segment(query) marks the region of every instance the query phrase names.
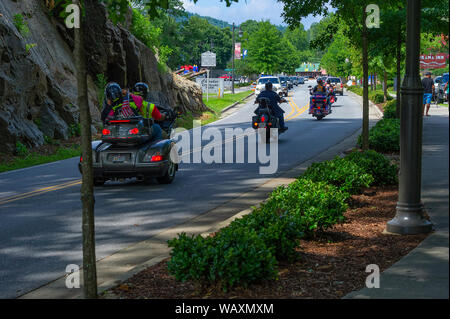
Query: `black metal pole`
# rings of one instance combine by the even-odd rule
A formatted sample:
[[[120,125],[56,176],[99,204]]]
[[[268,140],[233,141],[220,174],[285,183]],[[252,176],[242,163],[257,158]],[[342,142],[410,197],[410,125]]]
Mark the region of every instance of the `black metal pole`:
[[[421,82],[419,70],[421,0],[408,0],[407,5],[407,31],[406,54],[406,72],[401,89],[401,101],[400,118],[401,122],[400,155],[399,196],[396,211],[396,217],[387,223],[386,231],[399,234],[411,234],[426,233],[432,231],[432,224],[424,217],[421,199],[422,130],[423,119],[422,113],[423,88]]]
[[[235,74],[234,70],[235,66],[235,25],[233,22],[232,27],[232,35],[233,49],[232,56],[232,80],[231,78],[232,84],[232,94],[234,94],[235,93],[234,88],[234,78]]]

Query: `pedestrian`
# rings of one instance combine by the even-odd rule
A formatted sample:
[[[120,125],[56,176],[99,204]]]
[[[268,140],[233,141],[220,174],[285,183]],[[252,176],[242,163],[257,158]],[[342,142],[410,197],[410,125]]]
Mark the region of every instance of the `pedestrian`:
[[[429,113],[430,106],[433,93],[434,84],[434,80],[431,77],[431,73],[427,72],[425,77],[422,81],[422,85],[424,89],[423,100],[423,115],[430,116],[428,113]]]

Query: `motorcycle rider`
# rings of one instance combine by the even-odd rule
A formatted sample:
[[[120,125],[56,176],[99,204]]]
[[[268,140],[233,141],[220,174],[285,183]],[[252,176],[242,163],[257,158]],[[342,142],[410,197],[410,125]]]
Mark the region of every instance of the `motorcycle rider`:
[[[118,116],[126,118],[141,115],[150,115],[156,121],[160,121],[164,120],[164,115],[160,113],[156,106],[150,107],[151,112],[148,112],[148,102],[145,102],[141,96],[131,94],[126,90],[122,90],[118,83],[111,82],[107,84],[105,91],[105,99],[101,116],[102,121],[104,122],[108,119],[112,119]],[[152,126],[152,135],[154,140],[162,140],[162,132],[161,128],[157,123]]]
[[[270,81],[265,84],[265,90],[260,93],[257,97],[255,103],[258,103],[260,97],[261,98],[268,98],[270,102],[269,101],[269,105],[271,108],[274,116],[275,116],[279,119],[280,127],[280,131],[281,133],[285,132],[288,128],[289,127],[285,126],[283,113],[286,112],[277,104],[280,103],[287,102],[287,100],[283,98],[283,99],[275,92],[271,89],[273,89],[273,85]]]
[[[314,95],[314,93],[326,95],[327,99],[327,108],[329,108],[330,104],[329,102],[328,91],[326,87],[323,82],[323,80],[319,78],[317,81],[317,85],[313,88],[312,92]],[[309,104],[312,106],[312,103]]]

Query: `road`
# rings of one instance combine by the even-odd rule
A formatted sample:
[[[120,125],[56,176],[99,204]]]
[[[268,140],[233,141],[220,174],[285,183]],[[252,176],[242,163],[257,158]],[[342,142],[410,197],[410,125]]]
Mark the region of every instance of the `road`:
[[[281,104],[286,113],[288,131],[280,136],[278,146],[278,171],[273,175],[260,175],[260,163],[220,164],[182,163],[173,185],[146,184],[135,181],[108,182],[102,187],[95,187],[96,241],[97,259],[101,259],[133,244],[150,238],[161,231],[206,212],[256,187],[271,178],[320,153],[353,133],[361,127],[362,107],[355,101],[344,95],[333,107],[333,113],[320,122],[308,115],[306,107],[309,101],[308,82],[292,91],[289,104]],[[80,176],[77,169],[77,158],[0,174],[0,298],[14,298],[39,287],[64,275],[67,264],[81,265],[82,256],[81,245],[81,225]],[[223,132],[226,127],[248,129],[254,109],[253,100],[228,117],[208,125],[202,129],[213,127]],[[196,152],[195,148],[193,152],[183,150],[185,160]],[[226,144],[236,144],[236,138],[222,142]],[[255,146],[245,144],[246,153]],[[203,140],[202,145],[209,143]]]

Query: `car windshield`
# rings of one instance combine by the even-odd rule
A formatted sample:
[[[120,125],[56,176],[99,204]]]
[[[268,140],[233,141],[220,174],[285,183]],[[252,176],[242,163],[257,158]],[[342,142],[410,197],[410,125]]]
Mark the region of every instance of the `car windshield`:
[[[330,83],[340,83],[341,82],[340,78],[330,78],[328,79],[332,82]]]
[[[279,82],[278,78],[266,77],[268,78],[261,78],[258,80],[258,84],[264,84],[268,82],[270,82],[274,84],[278,84]]]
[[[281,82],[286,82],[287,80],[287,78],[285,77],[279,77]]]
[[[442,83],[447,83],[449,80],[449,74],[444,74],[446,75],[443,75],[442,79],[443,79]]]

